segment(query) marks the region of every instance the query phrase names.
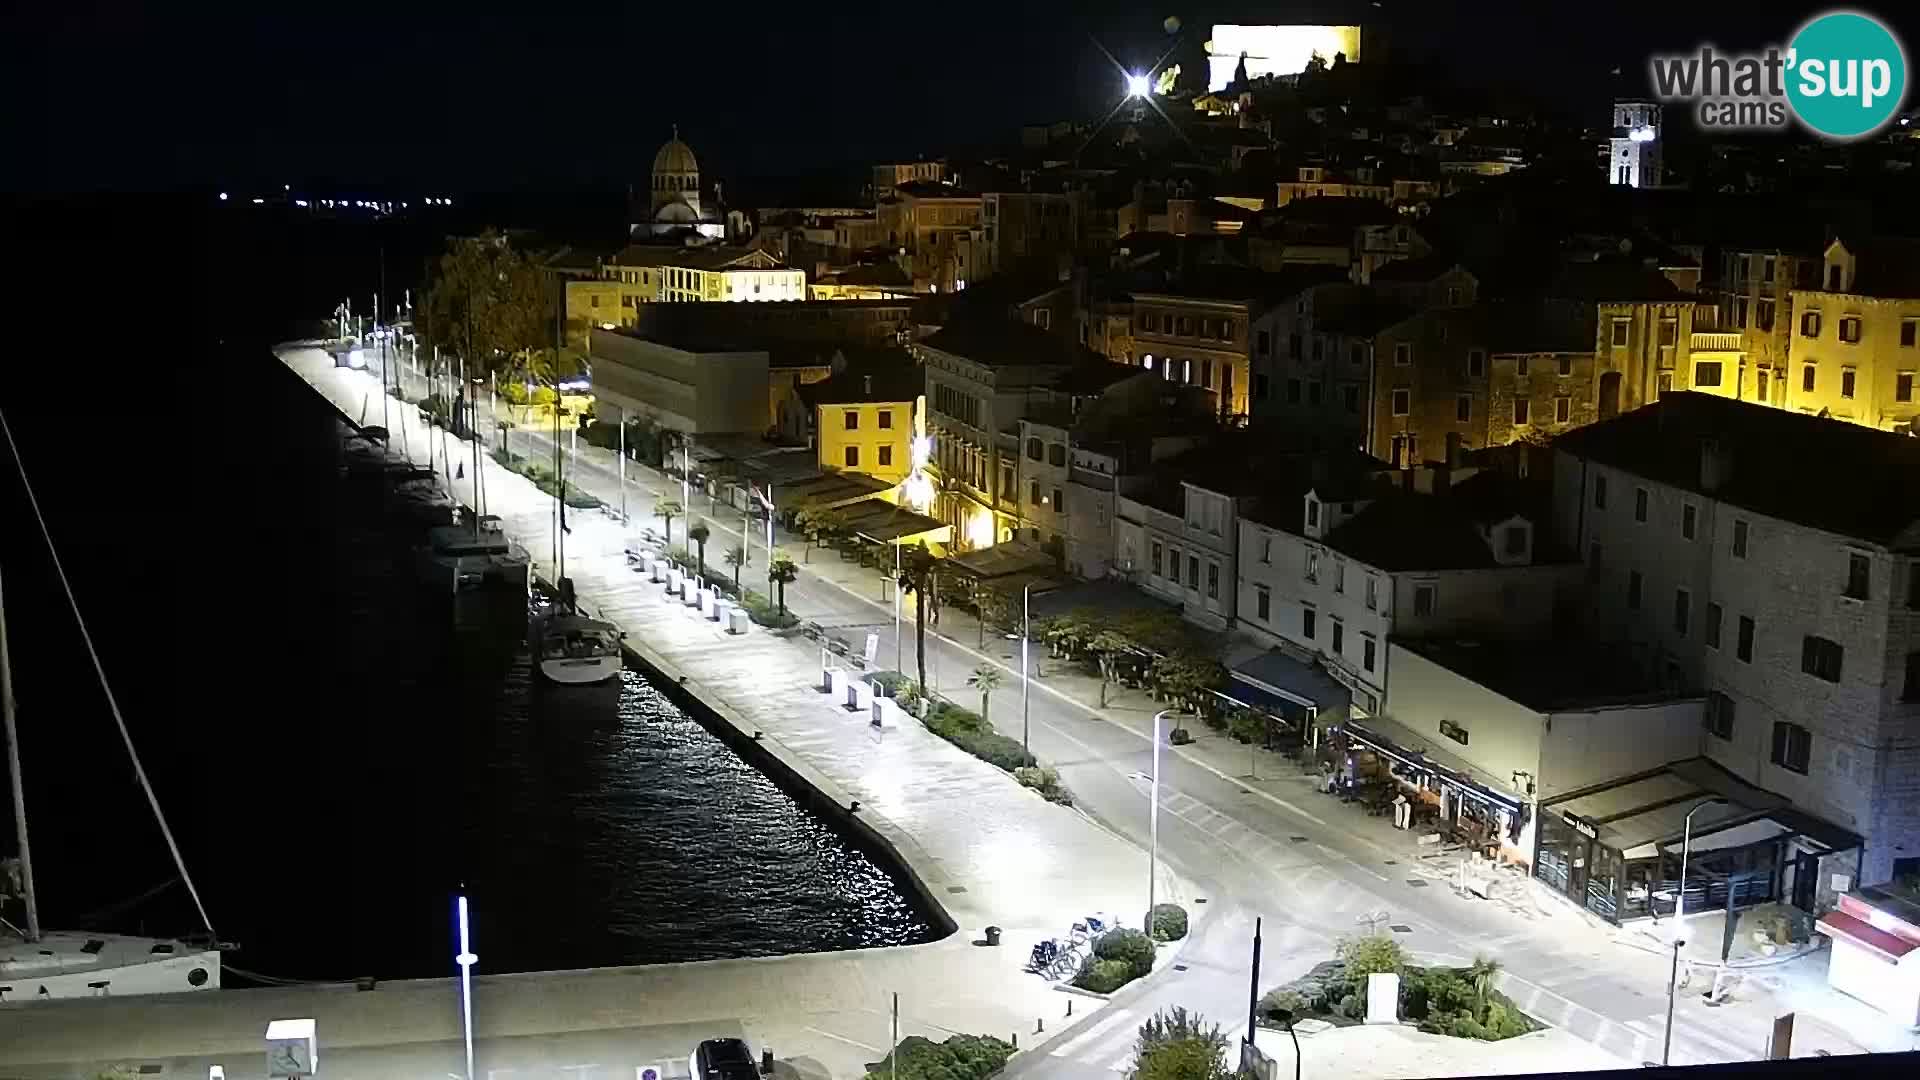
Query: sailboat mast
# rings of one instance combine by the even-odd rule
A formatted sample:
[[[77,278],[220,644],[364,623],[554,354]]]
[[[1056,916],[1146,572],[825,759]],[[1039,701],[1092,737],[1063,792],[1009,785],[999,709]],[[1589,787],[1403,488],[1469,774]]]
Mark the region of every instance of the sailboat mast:
[[[16,720],[16,704],[13,691],[4,615],[4,599],[0,596],[0,714],[3,714],[16,827],[18,852],[26,909],[26,940],[30,943],[40,941],[40,929],[29,844]]]
[[[567,530],[565,518],[567,490],[561,441],[560,417],[562,404],[560,375],[564,342],[564,303],[556,304],[555,339],[551,378],[554,394],[554,436],[553,441],[558,492],[556,511],[556,579],[553,586],[565,597],[565,538]]]

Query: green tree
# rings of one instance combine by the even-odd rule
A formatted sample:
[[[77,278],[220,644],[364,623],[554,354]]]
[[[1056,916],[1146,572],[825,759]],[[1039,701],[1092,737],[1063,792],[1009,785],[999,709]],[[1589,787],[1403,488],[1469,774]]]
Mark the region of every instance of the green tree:
[[[1100,675],[1099,694],[1100,707],[1105,708],[1108,703],[1108,690],[1110,682],[1117,678],[1117,662],[1119,657],[1131,649],[1132,644],[1125,634],[1115,629],[1102,629],[1093,635],[1087,646],[1095,656]]]
[[[845,533],[848,527],[848,521],[844,513],[837,509],[828,507],[817,507],[800,511],[796,516],[796,524],[808,538],[809,544],[804,557],[809,557],[814,544],[823,546],[831,544]]]
[[[768,574],[769,580],[775,585],[778,601],[778,609],[783,615],[786,610],[784,604],[784,591],[786,586],[796,580],[799,572],[798,566],[785,553],[778,553],[771,562]]]
[[[415,322],[422,346],[438,346],[468,360],[468,378],[485,379],[488,374],[508,374],[518,356],[551,345],[553,321],[552,295],[543,254],[518,249],[505,234],[489,229],[476,236],[450,238],[422,297]]]
[[[653,506],[653,513],[664,521],[666,545],[671,546],[672,542],[672,523],[674,518],[683,514],[684,509],[679,501],[670,497],[663,497],[656,500]]]
[[[982,666],[975,669],[967,680],[968,685],[978,690],[981,696],[981,714],[983,721],[989,718],[989,704],[990,694],[1001,685],[1002,677],[1000,670],[991,666]]]
[[[1347,977],[1358,986],[1364,987],[1366,976],[1375,973],[1400,973],[1406,964],[1404,951],[1397,941],[1380,933],[1342,939],[1336,946],[1336,956],[1345,966]]]
[[[927,599],[928,594],[937,584],[937,560],[923,542],[902,553],[900,575],[897,583],[899,588],[915,595],[916,658],[918,682],[921,687],[927,688],[930,699],[935,689],[926,680],[925,642]]]
[[[705,577],[705,550],[706,544],[711,535],[710,529],[706,523],[702,522],[692,525],[687,531],[687,538],[696,545],[699,577],[704,584]]]
[[[737,591],[740,587],[740,571],[746,560],[746,552],[743,545],[736,544],[729,547],[724,556],[724,562],[733,569],[733,579]]]

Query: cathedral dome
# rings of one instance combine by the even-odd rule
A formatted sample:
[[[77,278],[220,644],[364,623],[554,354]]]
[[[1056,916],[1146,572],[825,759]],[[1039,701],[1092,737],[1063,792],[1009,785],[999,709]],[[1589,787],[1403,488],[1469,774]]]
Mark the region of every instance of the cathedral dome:
[[[656,174],[695,174],[699,171],[695,155],[689,146],[678,138],[676,133],[675,137],[661,147],[655,157],[652,171]]]

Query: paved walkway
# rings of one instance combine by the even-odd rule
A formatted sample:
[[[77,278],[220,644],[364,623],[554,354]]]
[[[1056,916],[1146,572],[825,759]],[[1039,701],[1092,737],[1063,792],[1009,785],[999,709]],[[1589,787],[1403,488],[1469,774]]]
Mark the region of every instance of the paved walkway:
[[[484,977],[475,986],[477,1034],[492,1039],[700,1023],[742,1027],[754,1043],[815,1064],[820,1075],[855,1076],[888,1046],[890,994],[901,993],[902,1033],[940,1037],[959,1030],[1033,1039],[1038,1025],[1063,1023],[1070,998],[1079,1016],[1100,1008],[1098,1000],[1061,993],[1021,968],[1030,945],[1091,912],[1144,912],[1148,871],[1144,852],[1078,812],[1047,803],[997,770],[909,723],[881,733],[820,693],[816,652],[756,627],[743,637],[727,634],[627,567],[624,530],[603,515],[572,517],[567,569],[585,606],[621,624],[645,661],[690,692],[832,804],[859,803],[858,819],[897,854],[960,931],[922,946],[706,963]],[[27,1076],[26,1066],[141,1058],[186,1059],[257,1050],[265,1022],[277,1016],[316,1015],[325,1046],[373,1048],[457,1039],[458,1014],[451,981],[386,983],[370,994],[338,989],[263,990],[39,1007],[0,1043],[0,1066]],[[512,536],[540,558],[548,547],[552,499],[489,460],[482,468],[487,506]],[[292,349],[283,359],[346,413],[357,418],[370,388],[369,418],[378,417],[378,383],[363,373],[339,370],[318,350]],[[411,409],[388,408],[394,445],[426,464],[430,444]],[[1186,883],[1163,865],[1157,893],[1168,900],[1188,896]],[[476,474],[471,470],[451,485],[457,498],[473,502]],[[989,923],[1006,929],[999,949],[974,944]]]

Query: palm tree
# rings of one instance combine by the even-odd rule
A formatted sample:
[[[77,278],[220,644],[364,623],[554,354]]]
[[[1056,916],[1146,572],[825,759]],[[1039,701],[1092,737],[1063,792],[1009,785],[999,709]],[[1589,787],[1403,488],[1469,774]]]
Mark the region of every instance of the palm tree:
[[[671,526],[674,518],[683,514],[684,509],[678,500],[670,497],[663,497],[655,501],[653,508],[653,513],[663,519],[666,535],[666,544],[670,548],[672,543]]]
[[[699,576],[703,584],[705,579],[704,567],[705,561],[705,546],[711,534],[710,530],[707,524],[703,522],[692,525],[687,531],[688,539],[696,545],[697,553]]]
[[[769,580],[775,585],[778,599],[778,610],[785,615],[784,598],[784,590],[786,586],[796,580],[798,575],[798,567],[786,554],[782,553],[775,556],[771,563],[768,574]]]
[[[900,589],[913,593],[915,597],[916,662],[919,685],[927,689],[930,701],[934,688],[930,687],[926,678],[925,639],[927,603],[928,594],[935,585],[937,560],[923,542],[903,553],[898,585]]]
[[[989,666],[983,666],[975,669],[968,679],[968,685],[978,690],[981,695],[981,716],[983,721],[988,721],[990,693],[1001,685],[1002,677],[999,669]]]
[[[1484,955],[1477,955],[1467,973],[1468,980],[1472,984],[1479,1008],[1484,1011],[1500,968],[1498,961]]]
[[[743,545],[735,544],[728,549],[724,556],[725,563],[733,568],[733,579],[737,593],[740,588],[740,569],[747,557]]]

